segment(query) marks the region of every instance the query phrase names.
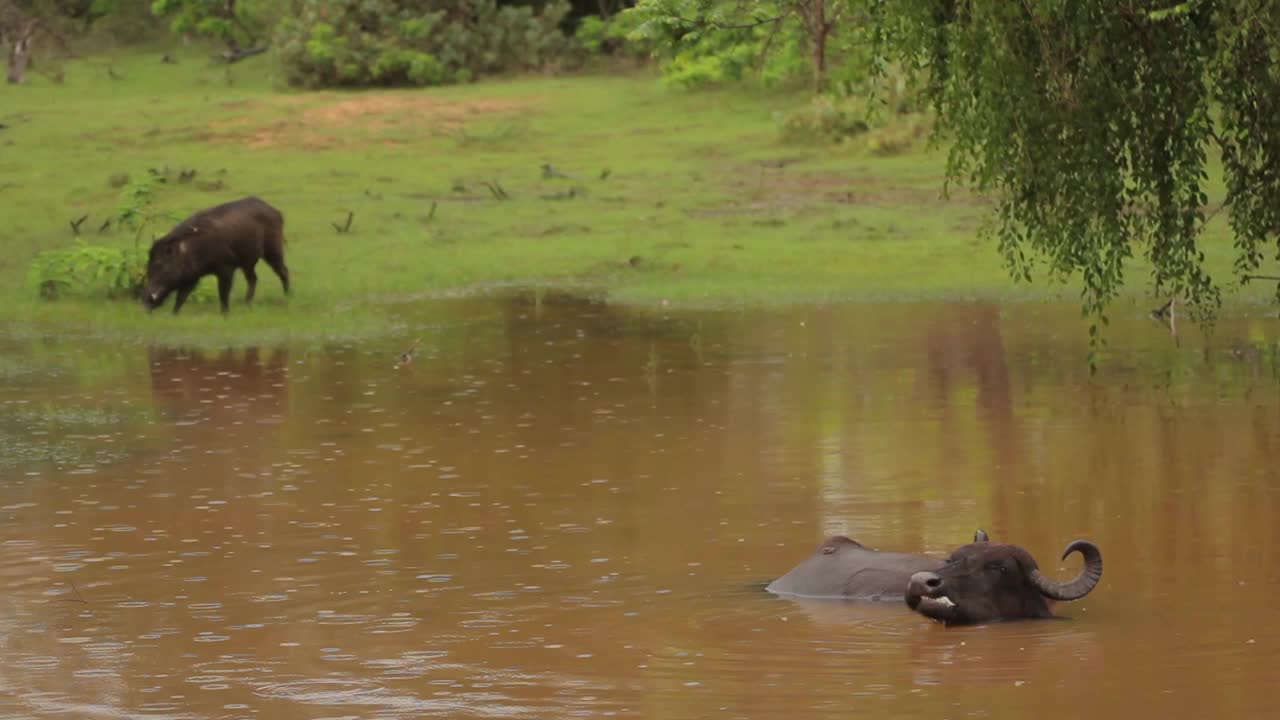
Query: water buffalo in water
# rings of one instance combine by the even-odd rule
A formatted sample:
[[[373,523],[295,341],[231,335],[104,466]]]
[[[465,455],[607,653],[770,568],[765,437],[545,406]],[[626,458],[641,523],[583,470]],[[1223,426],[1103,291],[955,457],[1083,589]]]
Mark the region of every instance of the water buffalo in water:
[[[180,223],[165,236],[155,241],[149,253],[144,301],[150,311],[162,304],[170,292],[177,290],[173,311],[176,315],[202,277],[211,274],[216,275],[222,312],[227,313],[234,272],[237,268],[243,270],[248,286],[244,301],[251,302],[255,294],[257,278],[254,268],[260,259],[265,260],[281,280],[285,293],[289,294],[289,273],[284,260],[283,216],[278,210],[256,197],[248,197],[200,211]]]
[[[951,625],[1029,618],[1051,618],[1050,600],[1075,600],[1085,596],[1097,585],[1102,573],[1101,551],[1088,540],[1077,540],[1068,545],[1063,557],[1078,551],[1085,557],[1085,566],[1076,578],[1064,584],[1041,575],[1034,559],[1022,547],[986,541],[984,532],[975,542],[956,549],[947,559],[873,550],[843,536],[828,537],[811,556],[766,588],[772,593],[815,598],[837,598],[882,601],[902,601],[922,615]]]

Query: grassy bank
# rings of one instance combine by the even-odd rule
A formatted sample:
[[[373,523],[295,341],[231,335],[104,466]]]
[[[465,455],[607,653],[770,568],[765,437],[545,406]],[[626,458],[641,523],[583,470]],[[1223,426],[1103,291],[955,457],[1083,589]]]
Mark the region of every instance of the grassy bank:
[[[304,93],[281,89],[265,56],[224,69],[194,56],[163,65],[156,54],[135,55],[72,64],[62,86],[36,76],[29,87],[0,87],[0,203],[7,241],[0,262],[0,317],[35,330],[86,331],[129,337],[186,336],[222,339],[372,335],[390,330],[395,301],[464,289],[509,285],[574,286],[628,303],[706,306],[883,298],[1035,298],[1075,294],[1070,287],[1012,285],[993,248],[975,237],[985,207],[967,194],[941,200],[942,158],[919,141],[888,156],[863,139],[837,147],[781,143],[776,116],[801,105],[803,96],[720,91],[689,94],[668,91],[647,75],[522,79],[432,90]],[[85,299],[40,300],[25,278],[35,253],[74,242],[69,222],[84,216],[82,240],[122,247],[133,245],[135,232],[100,226],[116,214],[129,185],[167,167],[169,182],[156,185],[156,207],[176,216],[252,192],[283,209],[297,294],[285,304],[275,277],[262,265],[257,307],[233,304],[230,323],[218,318],[210,278],[182,316],[147,315],[132,302]],[[1225,269],[1230,245],[1221,219],[1210,251]],[[143,244],[172,225],[172,218],[145,230]]]

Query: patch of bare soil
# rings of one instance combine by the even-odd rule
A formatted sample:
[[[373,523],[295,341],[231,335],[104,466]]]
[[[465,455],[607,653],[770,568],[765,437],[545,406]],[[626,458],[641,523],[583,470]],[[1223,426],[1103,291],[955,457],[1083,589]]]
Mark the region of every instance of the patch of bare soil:
[[[444,100],[426,95],[405,93],[350,96],[327,94],[285,98],[266,103],[247,101],[223,104],[225,110],[252,110],[253,114],[235,114],[213,120],[204,131],[195,131],[194,136],[202,141],[231,143],[251,148],[287,147],[317,150],[378,144],[402,144],[406,141],[392,136],[377,137],[379,133],[405,128],[427,134],[453,133],[482,118],[530,112],[534,104],[528,100],[484,99],[461,101]]]
[[[962,189],[953,188],[950,200],[943,198],[941,189],[889,185],[877,178],[855,177],[831,173],[809,173],[755,164],[737,168],[726,184],[734,198],[729,203],[689,211],[691,215],[709,217],[760,214],[836,204],[888,207],[930,208],[949,203],[972,203],[976,200]]]

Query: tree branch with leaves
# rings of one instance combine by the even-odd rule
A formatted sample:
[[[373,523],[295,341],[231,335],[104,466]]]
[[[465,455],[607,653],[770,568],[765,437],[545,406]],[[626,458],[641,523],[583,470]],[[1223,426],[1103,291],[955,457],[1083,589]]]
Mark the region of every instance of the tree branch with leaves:
[[[773,48],[776,35],[781,31],[789,30],[799,34],[808,48],[808,61],[815,91],[821,91],[827,87],[831,36],[854,16],[863,3],[859,0],[639,0],[635,8],[629,11],[642,17],[643,21],[635,32],[638,36],[654,40],[677,52],[682,46],[688,47],[709,35],[734,31],[747,31],[766,26],[773,26],[772,32],[763,38],[761,51],[762,55]]]
[[[266,45],[259,42],[259,37],[265,33],[265,29],[257,19],[249,17],[237,0],[153,0],[152,11],[156,16],[172,18],[171,27],[175,33],[191,33],[225,44],[226,50],[217,57],[226,63],[235,62],[266,51]]]
[[[1151,290],[1162,297],[1178,297],[1196,320],[1210,325],[1221,304],[1221,284],[1211,276],[1205,253],[1209,179],[1219,156],[1227,190],[1225,202],[1236,244],[1235,275],[1243,282],[1267,257],[1280,258],[1280,71],[1274,34],[1280,26],[1280,5],[1262,0],[1165,2],[1103,0],[984,2],[957,0],[885,0],[878,5],[884,55],[907,62],[924,81],[927,97],[937,115],[936,131],[948,144],[947,179],[973,186],[996,200],[994,238],[1014,279],[1029,280],[1039,272],[1082,280],[1081,300],[1097,351],[1109,304],[1122,291],[1135,260],[1146,261]]]

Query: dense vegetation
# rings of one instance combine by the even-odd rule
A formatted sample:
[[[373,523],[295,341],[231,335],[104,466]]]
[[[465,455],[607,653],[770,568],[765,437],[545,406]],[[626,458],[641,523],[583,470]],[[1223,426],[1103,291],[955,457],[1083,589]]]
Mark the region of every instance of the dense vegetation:
[[[1150,293],[1183,301],[1203,321],[1214,317],[1224,285],[1276,272],[1267,265],[1280,251],[1280,6],[1260,0],[1198,1],[1025,0],[1013,4],[939,0],[678,0],[602,1],[390,0],[0,0],[0,30],[11,82],[22,82],[32,70],[61,83],[60,61],[93,41],[172,43],[172,38],[200,38],[220,44],[217,61],[232,64],[263,53],[285,83],[308,88],[451,84],[512,72],[577,69],[598,64],[603,56],[654,60],[668,86],[694,89],[736,86],[807,88],[813,100],[799,99],[780,121],[784,141],[826,144],[859,138],[877,127],[898,127],[901,139],[880,148],[896,153],[929,131],[947,150],[946,180],[976,189],[994,202],[993,222],[986,229],[1016,280],[1045,276],[1079,281],[1085,312],[1098,322],[1136,265],[1144,269]],[[1235,247],[1229,270],[1209,262],[1223,251],[1210,246],[1206,230],[1220,214]],[[1219,175],[1226,191],[1211,203]]]
[[[418,0],[304,0],[298,15],[281,23],[278,32],[281,62],[291,84],[309,87],[396,85],[439,85],[507,71],[540,69],[564,56],[569,42],[559,27],[569,9],[567,3],[556,0],[537,10],[529,6],[498,6],[495,0],[459,0],[454,8],[435,9],[443,4]]]

